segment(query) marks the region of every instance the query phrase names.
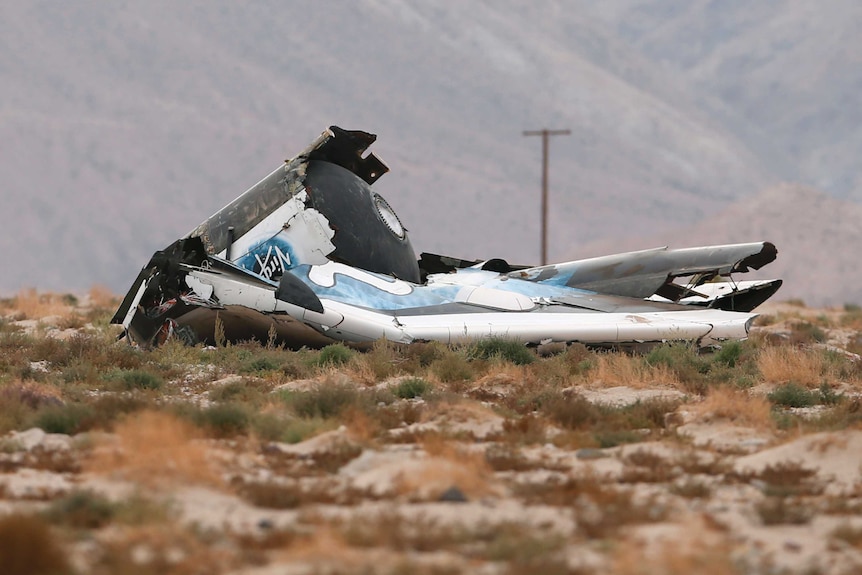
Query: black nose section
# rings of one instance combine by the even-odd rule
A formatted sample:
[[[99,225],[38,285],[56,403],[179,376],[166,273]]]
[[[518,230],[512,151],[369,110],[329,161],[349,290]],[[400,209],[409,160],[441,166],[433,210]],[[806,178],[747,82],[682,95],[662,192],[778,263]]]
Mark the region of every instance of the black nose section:
[[[348,170],[338,165],[322,161],[310,161],[304,183],[313,207],[324,215],[335,232],[332,242],[336,248],[328,257],[333,260],[369,271],[390,275],[414,283],[420,283],[420,274],[417,259],[405,229],[392,208],[379,194],[373,192],[369,184]]]
[[[305,284],[289,271],[286,271],[281,277],[275,296],[278,300],[320,313],[324,313],[324,309],[320,300],[310,287]]]

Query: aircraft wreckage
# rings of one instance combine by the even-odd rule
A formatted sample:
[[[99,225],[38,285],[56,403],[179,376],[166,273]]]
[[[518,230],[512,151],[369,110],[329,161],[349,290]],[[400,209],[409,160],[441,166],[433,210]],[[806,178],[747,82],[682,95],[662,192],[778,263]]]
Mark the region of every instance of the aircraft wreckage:
[[[501,259],[469,260],[424,253],[417,260],[406,229],[388,202],[371,187],[389,168],[372,153],[362,156],[377,136],[332,126],[301,152],[182,238],[155,253],[137,277],[112,320],[124,326],[128,340],[148,348],[176,336],[189,343],[257,339],[294,347],[319,347],[338,341],[358,344],[384,338],[395,342],[434,341],[453,343],[494,336],[535,344],[553,341],[605,345],[682,340],[708,345],[725,340],[745,338],[756,314],[749,313],[778,290],[782,280],[736,281],[732,275],[760,268],[774,260],[778,250],[769,242],[675,249],[659,248],[536,267],[514,266]]]

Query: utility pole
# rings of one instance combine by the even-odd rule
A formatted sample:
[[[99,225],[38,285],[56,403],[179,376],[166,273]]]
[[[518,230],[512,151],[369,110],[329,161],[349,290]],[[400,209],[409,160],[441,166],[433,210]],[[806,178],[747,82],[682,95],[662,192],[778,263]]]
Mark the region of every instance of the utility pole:
[[[542,136],[542,195],[541,218],[542,237],[541,238],[541,265],[547,265],[547,230],[548,208],[548,158],[549,136],[556,135],[568,135],[572,132],[568,129],[558,130],[541,129],[543,130],[535,130],[523,131],[523,136]]]

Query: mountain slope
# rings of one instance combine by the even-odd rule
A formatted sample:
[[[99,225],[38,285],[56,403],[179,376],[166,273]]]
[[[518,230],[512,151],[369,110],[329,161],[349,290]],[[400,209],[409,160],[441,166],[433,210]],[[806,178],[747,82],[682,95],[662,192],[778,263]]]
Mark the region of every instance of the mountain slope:
[[[693,223],[781,179],[856,181],[851,161],[862,150],[850,108],[832,124],[822,118],[853,93],[858,72],[847,54],[815,67],[825,54],[852,53],[858,39],[832,30],[851,30],[860,15],[848,2],[810,18],[805,3],[788,0],[752,10],[745,3],[722,7],[722,27],[711,3],[608,2],[575,4],[548,0],[527,4],[509,0],[457,3],[441,0],[410,4],[389,0],[278,3],[270,0],[245,6],[225,1],[115,5],[85,0],[77,3],[35,2],[0,5],[0,227],[0,248],[7,273],[0,275],[0,292],[28,285],[74,291],[99,282],[121,292],[150,254],[189,230],[301,148],[330,124],[379,133],[374,149],[393,170],[376,185],[409,226],[416,249],[466,257],[499,256],[518,262],[538,259],[540,141],[521,135],[524,129],[570,128],[572,136],[554,138],[551,147],[551,259],[562,259],[573,245],[604,238],[639,237]],[[751,47],[759,48],[750,67],[732,64]],[[768,97],[770,82],[781,81],[789,97]],[[854,198],[853,185],[829,185],[827,191]],[[801,90],[814,81],[818,90]]]
[[[858,265],[858,246],[862,246],[862,205],[834,198],[822,192],[796,184],[782,184],[764,190],[752,198],[740,201],[694,225],[634,240],[593,242],[573,250],[570,255],[574,258],[660,246],[682,247],[764,240],[772,241],[778,248],[778,259],[758,272],[746,274],[738,279],[759,278],[783,278],[784,284],[776,297],[780,299],[800,298],[810,305],[842,305],[846,303],[862,303],[862,270]]]

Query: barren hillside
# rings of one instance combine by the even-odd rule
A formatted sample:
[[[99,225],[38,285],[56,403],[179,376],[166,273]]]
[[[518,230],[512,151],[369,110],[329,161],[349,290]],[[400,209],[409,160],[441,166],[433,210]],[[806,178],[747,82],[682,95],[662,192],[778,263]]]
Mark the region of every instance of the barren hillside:
[[[317,4],[199,2],[110,5],[89,1],[8,3],[0,7],[0,185],[3,264],[0,289],[9,292],[28,285],[76,291],[101,282],[120,292],[148,257],[236,196],[331,124],[380,133],[375,149],[394,170],[378,183],[411,230],[417,249],[471,257],[498,256],[515,261],[535,261],[538,250],[539,140],[521,136],[523,129],[570,128],[572,136],[556,138],[551,146],[552,258],[563,258],[574,244],[621,235],[646,235],[696,221],[779,180],[812,182],[833,193],[854,198],[859,143],[851,103],[858,92],[853,54],[859,53],[858,12],[850,3],[828,3],[812,17],[804,2],[775,2],[752,11],[747,4],[724,5],[720,20],[706,2],[663,4],[640,2],[581,5],[559,2],[426,2],[413,6],[382,0]]]
[[[212,348],[186,347],[175,341],[148,353],[116,340],[116,327],[105,324],[117,300],[97,290],[79,303],[66,296],[26,291],[0,302],[0,563],[5,573],[258,575],[332,573],[647,575],[852,574],[862,569],[862,496],[860,411],[862,330],[861,308],[812,309],[793,304],[768,304],[751,339],[701,353],[683,344],[664,344],[643,355],[592,351],[578,344],[528,349],[512,341],[488,340],[457,348],[433,344],[398,346],[381,342],[364,354],[336,344],[318,351],[292,352],[253,342]]]
[[[693,225],[681,226],[676,230],[635,238],[589,243],[571,252],[573,258],[666,245],[680,247],[763,240],[774,242],[779,252],[777,260],[762,270],[739,277],[782,278],[785,282],[778,294],[779,299],[799,298],[812,305],[839,305],[862,302],[862,269],[858,264],[858,251],[862,245],[862,205],[836,199],[816,190],[798,185],[785,184],[769,188],[754,197],[740,201]]]

